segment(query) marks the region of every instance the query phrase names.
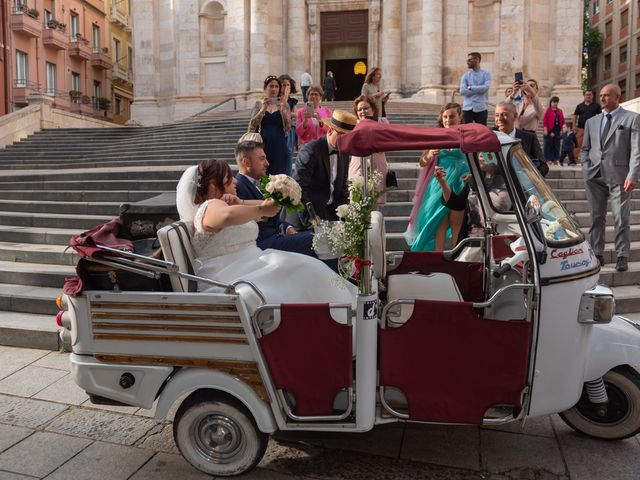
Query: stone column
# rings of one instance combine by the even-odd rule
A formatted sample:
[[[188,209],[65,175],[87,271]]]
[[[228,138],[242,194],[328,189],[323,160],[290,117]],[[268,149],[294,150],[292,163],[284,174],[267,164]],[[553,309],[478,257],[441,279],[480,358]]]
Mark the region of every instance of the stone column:
[[[175,11],[176,37],[176,61],[177,65],[176,74],[177,78],[176,93],[176,103],[181,104],[176,106],[175,118],[182,118],[195,113],[202,107],[200,85],[201,74],[200,69],[199,12],[196,0],[174,0],[176,6]]]
[[[309,51],[310,53],[309,72],[312,78],[314,84],[321,83],[322,80],[321,73],[320,55],[321,49],[320,37],[319,14],[317,5],[310,3],[308,6],[308,15],[307,19],[308,23],[309,39]]]
[[[269,53],[267,47],[267,40],[269,20],[269,3],[262,0],[251,0],[250,25],[250,33],[251,37],[250,42],[250,91],[255,93],[263,91],[263,81],[269,71]]]
[[[401,23],[402,19],[401,9],[402,7],[402,0],[385,0],[382,13],[381,48],[381,60],[380,65],[383,71],[383,84],[384,90],[390,91],[395,94],[399,93],[401,89],[402,70],[401,65],[403,56]]]
[[[159,63],[156,53],[157,46],[156,42],[158,26],[156,17],[155,0],[139,0],[131,3],[132,7],[133,28],[132,33],[132,41],[135,54],[133,67],[134,85],[134,102],[131,107],[131,119],[147,125],[147,120],[153,116],[153,112],[157,107],[157,98],[156,77]]]
[[[582,22],[575,21],[575,12],[580,12],[583,5],[580,0],[566,0],[566,8],[554,9],[555,23],[555,55],[553,72],[551,72],[551,80],[554,85],[551,95],[557,95],[560,99],[560,106],[564,111],[567,118],[567,112],[573,112],[576,105],[583,100],[580,82],[582,51]],[[627,92],[633,92],[632,85],[627,84]]]
[[[422,26],[421,87],[418,95],[422,96],[428,103],[443,103],[444,98],[443,77],[443,0],[422,0]]]
[[[381,11],[380,0],[371,0],[369,12],[368,53],[368,69],[379,67],[381,58],[380,55],[380,13]],[[383,78],[385,74],[383,70]]]
[[[300,77],[305,69],[309,67],[307,18],[305,4],[299,1],[287,1],[288,5],[287,44],[287,49],[285,61],[287,65],[285,70],[299,85]]]

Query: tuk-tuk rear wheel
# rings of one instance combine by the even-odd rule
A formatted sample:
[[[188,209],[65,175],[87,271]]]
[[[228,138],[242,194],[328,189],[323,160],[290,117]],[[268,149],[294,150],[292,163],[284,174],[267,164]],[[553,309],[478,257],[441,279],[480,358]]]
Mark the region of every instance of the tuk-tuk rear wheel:
[[[609,371],[603,376],[608,398],[608,403],[605,409],[590,402],[584,388],[580,401],[574,407],[564,412],[560,413],[560,417],[572,428],[577,431],[592,437],[608,440],[619,440],[633,436],[640,432],[640,374],[630,367],[622,366]]]
[[[254,468],[263,456],[267,446],[269,435],[258,430],[253,418],[247,409],[237,401],[224,395],[218,395],[211,391],[200,391],[190,396],[182,403],[175,416],[173,426],[174,440],[184,458],[196,468],[206,473],[217,476],[232,476],[241,474]]]

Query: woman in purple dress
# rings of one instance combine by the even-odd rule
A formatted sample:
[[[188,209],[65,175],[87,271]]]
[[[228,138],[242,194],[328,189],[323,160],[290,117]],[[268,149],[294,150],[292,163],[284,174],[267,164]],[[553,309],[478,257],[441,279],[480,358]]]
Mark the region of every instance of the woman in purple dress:
[[[288,157],[287,136],[291,126],[291,111],[288,103],[289,87],[282,88],[279,78],[270,74],[264,81],[265,98],[261,101],[257,101],[252,110],[249,129],[260,132],[264,142],[264,150],[269,164],[267,174],[287,174],[287,161]],[[282,97],[278,97],[282,89]]]

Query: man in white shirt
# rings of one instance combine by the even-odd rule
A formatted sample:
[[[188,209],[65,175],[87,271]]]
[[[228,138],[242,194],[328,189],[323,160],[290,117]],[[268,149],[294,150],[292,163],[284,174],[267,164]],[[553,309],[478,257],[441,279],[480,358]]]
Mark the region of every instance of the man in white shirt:
[[[303,101],[306,102],[308,101],[307,92],[309,88],[312,84],[312,78],[310,74],[309,74],[307,70],[305,70],[303,74],[301,76],[300,85],[303,97]]]
[[[464,97],[463,106],[462,106],[464,123],[476,123],[487,124],[488,106],[488,92],[491,82],[491,75],[488,71],[480,69],[481,55],[479,52],[470,52],[467,57],[467,65],[469,69],[463,76],[460,83],[460,94]]]

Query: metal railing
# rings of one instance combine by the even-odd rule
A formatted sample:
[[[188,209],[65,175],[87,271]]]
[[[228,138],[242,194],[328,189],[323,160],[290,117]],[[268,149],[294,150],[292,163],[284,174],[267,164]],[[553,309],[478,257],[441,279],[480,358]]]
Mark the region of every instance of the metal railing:
[[[235,112],[237,109],[237,99],[234,97],[229,97],[224,100],[199,112],[196,113],[191,116],[193,118],[209,112],[231,101],[233,101],[234,108],[233,109]]]

